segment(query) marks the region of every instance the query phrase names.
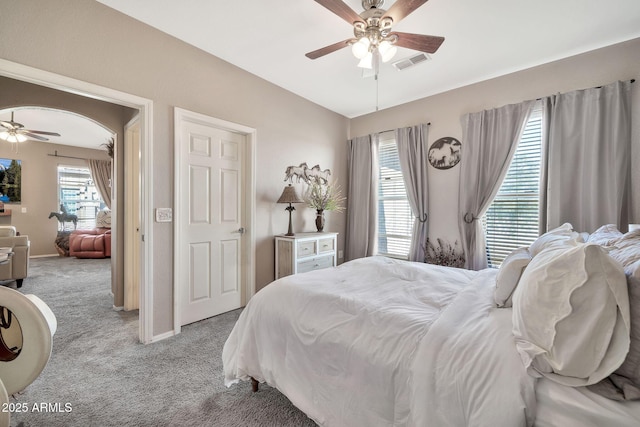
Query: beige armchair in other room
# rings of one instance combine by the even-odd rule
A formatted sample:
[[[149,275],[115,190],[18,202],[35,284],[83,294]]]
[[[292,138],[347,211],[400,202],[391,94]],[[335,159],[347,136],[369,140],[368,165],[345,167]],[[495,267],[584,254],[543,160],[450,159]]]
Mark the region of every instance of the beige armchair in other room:
[[[28,275],[29,259],[30,243],[27,235],[17,236],[16,228],[12,226],[0,226],[0,248],[12,248],[12,253],[7,262],[0,263],[0,281],[15,280],[19,289],[22,285],[23,281]]]

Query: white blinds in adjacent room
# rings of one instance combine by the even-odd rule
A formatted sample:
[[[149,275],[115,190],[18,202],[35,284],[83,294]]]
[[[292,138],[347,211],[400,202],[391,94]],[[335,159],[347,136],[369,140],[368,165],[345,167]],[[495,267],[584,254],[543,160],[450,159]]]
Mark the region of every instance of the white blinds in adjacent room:
[[[64,207],[68,214],[75,214],[78,218],[77,229],[84,229],[94,228],[96,224],[95,221],[98,211],[104,208],[105,204],[100,197],[90,173],[89,169],[85,167],[69,166],[58,166],[59,204]]]
[[[516,248],[530,245],[539,235],[540,162],[541,156],[542,109],[539,102],[534,108],[529,118],[506,176],[496,197],[483,218],[483,224],[485,231],[488,263],[489,267],[499,267],[506,256]]]
[[[381,135],[379,146],[379,166],[378,221],[378,254],[407,259],[410,250],[412,230],[414,220],[408,200],[401,170],[395,138]]]

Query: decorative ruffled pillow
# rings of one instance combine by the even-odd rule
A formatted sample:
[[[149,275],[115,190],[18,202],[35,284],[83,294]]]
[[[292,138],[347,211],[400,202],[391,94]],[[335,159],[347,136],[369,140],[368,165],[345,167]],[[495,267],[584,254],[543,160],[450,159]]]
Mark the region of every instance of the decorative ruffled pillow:
[[[505,258],[500,267],[496,279],[496,287],[494,295],[494,300],[498,307],[512,307],[512,296],[526,267],[530,262],[532,258],[527,248],[523,247],[513,251]]]
[[[562,225],[545,233],[533,242],[529,248],[529,252],[533,258],[542,251],[555,246],[573,245],[574,246],[581,242],[580,234],[574,231],[572,226],[569,222]]]
[[[513,328],[517,349],[529,373],[535,376],[544,376],[559,383],[570,386],[581,386],[594,384],[607,377],[621,365],[629,349],[630,320],[627,281],[621,265],[610,257],[605,249],[598,245],[572,242],[569,238],[563,245],[557,242],[536,255],[526,268],[513,295]]]
[[[589,388],[593,391],[606,397],[617,400],[635,400],[640,399],[640,230],[636,230],[627,233],[616,240],[608,242],[610,250],[609,255],[620,263],[624,269],[627,280],[630,308],[630,319],[631,323],[630,330],[630,349],[622,365],[608,378]]]

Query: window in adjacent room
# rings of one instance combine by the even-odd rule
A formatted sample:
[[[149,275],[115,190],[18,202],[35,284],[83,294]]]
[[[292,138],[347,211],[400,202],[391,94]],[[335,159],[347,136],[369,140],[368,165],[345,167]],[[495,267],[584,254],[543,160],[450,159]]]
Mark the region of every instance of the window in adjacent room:
[[[519,247],[528,246],[539,236],[539,196],[542,126],[542,110],[540,104],[536,104],[527,122],[513,159],[506,176],[496,197],[483,218],[483,224],[485,231],[488,263],[489,267],[499,267],[503,260],[510,252]]]
[[[413,224],[414,220],[408,200],[400,166],[397,146],[393,132],[388,132],[380,135],[379,146],[379,177],[378,200],[378,254],[387,256],[407,259],[409,254]]]
[[[87,229],[94,228],[97,213],[106,206],[102,200],[95,186],[88,168],[75,166],[58,166],[59,205],[63,205],[68,214],[75,214],[78,218],[77,229]]]

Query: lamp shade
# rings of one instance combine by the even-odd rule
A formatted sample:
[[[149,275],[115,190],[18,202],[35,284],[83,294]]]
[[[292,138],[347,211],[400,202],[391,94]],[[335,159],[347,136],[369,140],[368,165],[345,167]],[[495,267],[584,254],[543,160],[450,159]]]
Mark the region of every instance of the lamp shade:
[[[24,142],[28,140],[28,138],[24,135],[13,132],[2,131],[1,133],[0,131],[0,139],[2,139],[9,142],[15,143],[20,142]]]
[[[388,41],[384,40],[386,41],[381,42],[379,46],[378,50],[381,56],[382,61],[386,63],[387,62],[393,58],[397,51],[397,47],[393,45]]]
[[[357,59],[362,59],[369,52],[369,48],[371,43],[367,37],[363,37],[352,45],[352,52]]]
[[[290,184],[285,187],[279,199],[278,199],[277,203],[303,203],[304,201],[298,195],[294,187]]]
[[[357,66],[361,68],[372,69],[373,67],[373,54],[369,51],[360,61]]]

